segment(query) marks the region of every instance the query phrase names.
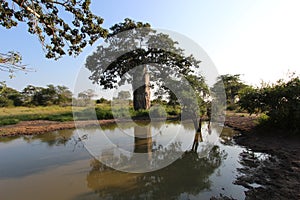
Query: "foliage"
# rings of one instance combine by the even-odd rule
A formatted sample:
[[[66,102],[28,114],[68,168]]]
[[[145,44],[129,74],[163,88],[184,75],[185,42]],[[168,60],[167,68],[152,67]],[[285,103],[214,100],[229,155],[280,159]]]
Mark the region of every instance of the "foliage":
[[[169,103],[165,100],[163,100],[161,96],[157,96],[157,98],[153,99],[151,102],[151,104],[158,104],[162,105],[166,105]]]
[[[108,104],[112,103],[108,100],[102,97],[101,98],[96,100],[96,103],[99,104]]]
[[[261,94],[259,88],[253,88],[252,86],[248,86],[241,90],[239,94],[240,96],[239,104],[243,110],[244,109],[248,111],[247,112],[251,114],[256,113],[262,112],[262,109],[263,105]]]
[[[71,103],[72,93],[67,87],[63,86],[57,86],[49,85],[45,88],[41,87],[37,87],[30,85],[24,88],[22,92],[20,92],[14,89],[2,84],[0,87],[1,92],[0,95],[0,107],[15,106],[38,106],[61,105],[70,105]]]
[[[170,106],[168,104],[165,108],[166,111],[169,116],[176,116],[180,115],[181,111],[181,107],[178,105],[174,106]]]
[[[73,102],[72,102],[74,106],[90,106],[94,105],[95,102],[92,99],[92,98],[97,96],[94,90],[90,89],[88,89],[82,92],[78,93],[78,99],[73,99]]]
[[[81,91],[78,95],[78,98],[85,99],[89,99],[90,101],[93,97],[97,96],[95,93],[95,91],[91,89],[87,89],[89,90],[86,90],[82,92]]]
[[[93,44],[98,38],[107,36],[107,30],[102,28],[103,19],[93,14],[90,10],[91,0],[82,0],[78,1],[72,0],[56,0],[58,1],[46,0],[39,1],[37,0],[13,0],[10,3],[4,0],[0,0],[0,25],[8,29],[17,26],[19,22],[27,24],[29,33],[37,35],[40,41],[45,48],[47,58],[58,58],[67,53],[70,55],[78,55],[87,44]]]
[[[149,23],[135,22],[129,19],[124,19],[126,20],[122,23],[117,24],[110,28],[110,33],[108,37],[105,41],[107,45],[99,46],[93,54],[87,58],[85,66],[90,70],[92,74],[90,78],[95,84],[99,84],[105,89],[117,87],[126,83],[131,83],[133,91],[135,91],[142,86],[146,84],[142,78],[145,74],[145,68],[140,66],[147,65],[147,70],[150,75],[152,83],[157,85],[159,89],[163,89],[166,77],[172,76],[173,79],[179,78],[197,73],[195,69],[199,68],[200,61],[196,60],[192,55],[186,57],[184,50],[178,47],[177,48],[178,42],[173,40],[169,35],[157,32],[151,28]],[[133,99],[138,95],[134,92]]]
[[[0,107],[6,107],[13,106],[13,101],[5,97],[1,96],[0,97]]]
[[[135,118],[135,117],[138,118],[138,117],[149,118],[149,110],[141,109],[139,110],[131,110],[131,112],[130,112],[132,117]]]
[[[264,112],[268,117],[263,120],[266,121],[273,126],[281,128],[285,128],[293,130],[300,130],[300,123],[299,125],[300,117],[300,81],[299,77],[292,77],[287,81],[280,80],[275,84],[265,84],[260,88],[248,88],[244,90],[241,94],[241,98],[239,103],[241,107],[251,113]]]
[[[18,106],[22,105],[21,94],[17,91],[12,88],[5,86],[7,85],[3,85],[1,86],[0,87],[1,92],[0,95],[0,107],[13,106]]]
[[[108,109],[101,109],[98,107],[96,107],[96,115],[98,119],[113,119],[114,117],[110,108]]]
[[[157,105],[153,106],[152,106],[149,111],[149,114],[151,118],[166,118],[167,116],[166,110],[165,110],[163,106]]]
[[[215,83],[211,89],[212,92],[216,94],[221,93],[222,93],[223,89],[225,90],[226,98],[226,105],[227,103],[229,108],[234,108],[237,106],[235,105],[239,98],[239,92],[246,87],[248,86],[241,81],[240,76],[242,75],[238,74],[233,75],[227,74],[226,75],[222,75],[217,78],[217,82]]]
[[[131,96],[129,91],[120,91],[118,94],[118,95],[117,99],[124,100],[126,100],[130,98]]]
[[[20,120],[18,119],[14,119],[10,118],[6,119],[1,119],[0,117],[0,126],[9,125],[13,124],[17,124]]]
[[[71,102],[72,94],[70,90],[67,87],[63,86],[57,86],[49,85],[45,88],[38,88],[35,92],[32,98],[32,104],[37,106],[38,105],[44,106],[55,105],[59,105],[70,104]]]

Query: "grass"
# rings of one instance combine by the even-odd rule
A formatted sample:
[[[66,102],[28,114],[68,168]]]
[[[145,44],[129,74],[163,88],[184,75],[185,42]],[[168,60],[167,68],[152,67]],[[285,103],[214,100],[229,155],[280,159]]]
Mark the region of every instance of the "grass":
[[[70,121],[74,120],[73,115],[72,107],[70,106],[63,107],[59,106],[49,106],[45,107],[40,106],[36,107],[8,107],[0,108],[0,126],[12,124],[15,124],[21,121],[39,120],[62,121]],[[143,110],[135,111],[131,105],[125,109],[122,105],[114,105],[113,111],[110,104],[103,103],[101,104],[97,104],[95,108],[93,107],[89,108],[83,107],[75,107],[75,120],[87,120],[93,118],[93,115],[90,115],[96,113],[97,119],[129,118],[140,118],[149,117],[149,110]],[[158,108],[154,107],[150,114],[156,117],[164,117],[168,116],[177,115],[180,113],[180,108],[176,107],[168,106],[164,105]]]
[[[47,107],[16,107],[4,108],[0,108],[0,125],[4,125],[15,124],[21,121],[40,120],[62,121],[69,121],[73,120],[72,106],[63,107],[57,106],[49,106]]]

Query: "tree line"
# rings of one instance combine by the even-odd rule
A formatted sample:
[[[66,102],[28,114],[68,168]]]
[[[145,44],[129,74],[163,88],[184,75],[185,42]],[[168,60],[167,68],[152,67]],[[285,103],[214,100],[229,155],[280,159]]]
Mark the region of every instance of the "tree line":
[[[0,107],[17,106],[39,106],[62,105],[71,105],[72,101],[72,92],[65,86],[60,86],[48,85],[45,87],[39,87],[31,85],[26,86],[21,92],[9,87],[2,83],[0,87]]]
[[[265,124],[272,127],[282,128],[290,130],[299,131],[300,111],[300,80],[299,76],[292,76],[287,80],[281,79],[272,84],[262,83],[260,87],[255,87],[244,83],[239,74],[232,75],[226,74],[218,77],[216,82],[211,88],[207,88],[202,79],[200,81],[191,76],[192,81],[189,81],[192,85],[196,92],[200,93],[196,95],[199,99],[196,101],[201,101],[200,115],[205,113],[206,109],[210,106],[210,102],[204,100],[204,98],[209,92],[213,102],[217,98],[214,94],[218,92],[224,86],[226,96],[225,103],[226,109],[238,112],[246,112],[250,114],[260,114],[260,121]],[[103,97],[97,100],[91,100],[97,95],[91,90],[87,90],[79,93],[77,98],[73,98],[73,93],[65,86],[55,85],[48,85],[45,87],[39,87],[31,85],[27,86],[20,92],[2,83],[0,87],[0,107],[19,106],[45,106],[58,105],[63,106],[70,105],[75,102],[75,105],[84,106],[88,104],[101,103],[109,103],[111,102]],[[174,95],[170,89],[166,94],[166,100],[163,100],[161,94],[155,94],[156,98],[152,102],[155,104],[164,104],[172,106],[179,106],[179,102],[175,94]],[[118,95],[117,99],[126,99],[130,98],[130,93],[122,90]],[[203,95],[203,92],[208,93]]]

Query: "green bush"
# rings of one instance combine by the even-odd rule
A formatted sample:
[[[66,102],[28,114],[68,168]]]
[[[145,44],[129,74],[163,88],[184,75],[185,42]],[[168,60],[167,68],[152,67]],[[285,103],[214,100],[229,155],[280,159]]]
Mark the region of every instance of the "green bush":
[[[113,119],[114,117],[112,112],[109,108],[109,110],[102,109],[97,107],[95,108],[97,119],[101,120],[99,119]]]
[[[134,117],[147,117],[148,119],[149,115],[149,111],[147,110],[142,110],[134,111],[132,108],[131,112],[131,116]]]
[[[15,103],[11,100],[7,98],[3,97],[0,96],[0,107],[7,107],[15,105],[13,104]]]
[[[167,117],[167,114],[165,110],[162,106],[154,106],[150,108],[150,110],[149,114],[151,118],[163,118]]]
[[[15,124],[16,124],[20,121],[17,119],[7,118],[9,119],[0,119],[0,126],[8,125]]]
[[[279,80],[276,84],[270,85],[266,84],[259,88],[249,88],[241,94],[241,98],[239,103],[242,109],[248,110],[250,113],[261,112],[266,114],[262,118],[262,123],[270,127],[283,129],[292,130],[292,132],[300,132],[300,95],[300,81],[299,77],[293,77],[288,81]]]

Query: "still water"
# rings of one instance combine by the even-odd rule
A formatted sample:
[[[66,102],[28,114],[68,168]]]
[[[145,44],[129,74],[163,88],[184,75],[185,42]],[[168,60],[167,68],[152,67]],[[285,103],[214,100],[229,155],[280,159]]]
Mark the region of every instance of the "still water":
[[[242,167],[239,161],[239,154],[246,150],[232,142],[232,137],[236,132],[228,128],[223,128],[221,133],[218,125],[203,123],[201,132],[196,134],[190,124],[182,124],[174,122],[162,123],[156,122],[148,124],[140,123],[137,129],[135,123],[124,123],[117,125],[110,125],[102,126],[101,132],[98,127],[79,130],[62,130],[41,135],[0,138],[0,199],[117,199],[208,199],[212,196],[217,196],[221,194],[238,199],[245,199],[244,193],[246,189],[241,186],[233,184],[239,173],[237,169]],[[155,160],[156,157],[161,158],[162,154],[157,154],[161,149],[165,149],[164,154],[171,149],[182,153],[171,164],[158,170],[140,173],[130,173],[113,169],[99,162],[99,152],[106,152],[105,156],[114,154],[114,152],[107,153],[107,149],[102,149],[100,132],[104,133],[113,143],[125,152],[122,156],[134,161],[132,153],[144,153],[148,156],[144,163],[148,166],[147,160]],[[172,141],[172,136],[177,132],[183,133],[190,137],[177,137]],[[139,139],[135,136],[142,133],[147,135]],[[125,166],[132,166],[132,162],[126,162]],[[84,146],[84,142],[88,146],[89,152]],[[98,148],[93,150],[98,143]]]

